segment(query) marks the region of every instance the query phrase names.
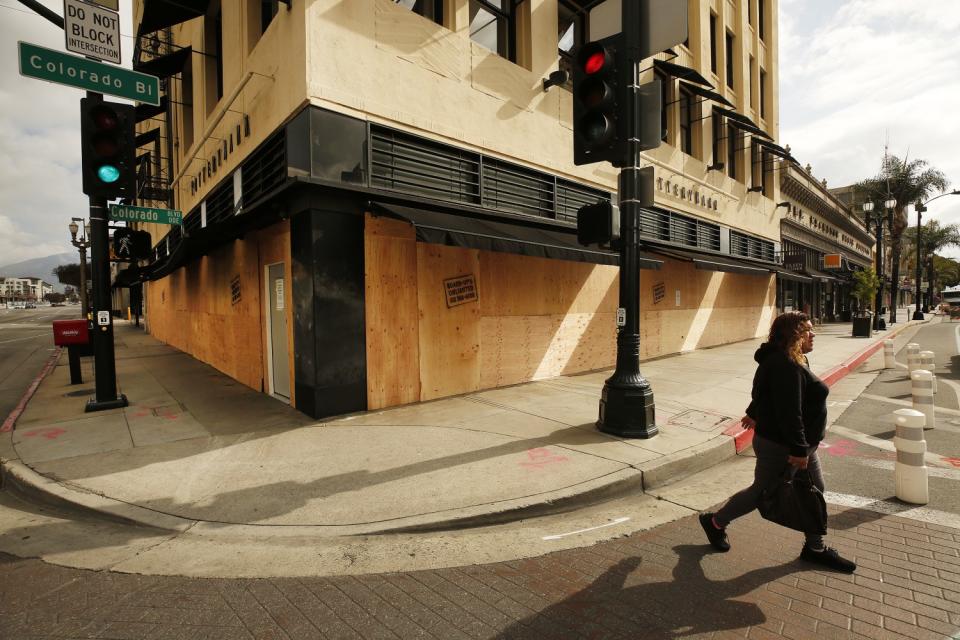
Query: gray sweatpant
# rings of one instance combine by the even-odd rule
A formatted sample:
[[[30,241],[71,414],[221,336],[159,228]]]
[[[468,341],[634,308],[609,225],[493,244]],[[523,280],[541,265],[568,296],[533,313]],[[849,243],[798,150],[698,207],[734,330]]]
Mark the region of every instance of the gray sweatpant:
[[[733,520],[749,513],[758,507],[758,502],[763,489],[773,484],[781,475],[786,467],[789,450],[786,446],[754,434],[753,447],[756,457],[756,462],[753,484],[732,496],[722,508],[714,515],[718,525],[725,527]],[[822,471],[817,454],[817,445],[808,449],[808,471],[812,481],[822,492],[825,488]],[[816,548],[822,544],[822,536],[807,534],[806,543]]]

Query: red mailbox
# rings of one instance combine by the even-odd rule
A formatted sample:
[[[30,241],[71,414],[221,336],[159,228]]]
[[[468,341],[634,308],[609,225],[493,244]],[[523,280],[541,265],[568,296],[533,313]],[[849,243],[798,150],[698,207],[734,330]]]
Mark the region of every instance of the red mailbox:
[[[87,345],[90,340],[87,321],[83,319],[77,319],[75,320],[61,320],[53,321],[54,345],[61,346]]]

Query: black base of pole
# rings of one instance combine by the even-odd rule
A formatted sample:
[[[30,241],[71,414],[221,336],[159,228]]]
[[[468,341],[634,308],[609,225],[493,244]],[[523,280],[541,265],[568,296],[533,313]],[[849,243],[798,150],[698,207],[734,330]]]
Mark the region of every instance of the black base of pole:
[[[655,421],[655,411],[654,394],[649,384],[625,382],[612,382],[607,380],[603,389],[599,407],[599,419],[596,425],[601,432],[625,438],[649,438],[659,433]]]
[[[913,321],[914,320],[923,320],[924,316],[923,312],[919,311],[915,311],[912,316]]]
[[[114,400],[98,401],[94,399],[88,401],[85,407],[85,412],[90,412],[106,410],[127,407],[129,403],[125,395],[121,394]]]

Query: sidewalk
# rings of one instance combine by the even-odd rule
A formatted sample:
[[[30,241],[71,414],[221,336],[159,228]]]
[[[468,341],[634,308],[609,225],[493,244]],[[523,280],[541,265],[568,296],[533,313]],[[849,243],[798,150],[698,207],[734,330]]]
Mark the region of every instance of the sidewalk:
[[[563,377],[386,410],[316,422],[286,405],[242,385],[131,326],[118,323],[116,334],[118,384],[132,403],[128,408],[90,414],[82,412],[93,387],[89,361],[84,364],[84,384],[71,387],[65,354],[45,378],[12,431],[0,434],[4,484],[40,498],[167,530],[184,531],[198,524],[256,526],[257,536],[294,528],[311,528],[311,535],[341,535],[451,528],[513,520],[588,504],[614,495],[647,491],[717,464],[748,444],[738,422],[749,400],[756,340],[641,363],[641,370],[655,391],[658,436],[647,440],[624,440],[605,435],[595,429],[600,392],[608,372]],[[818,326],[811,366],[831,385],[882,345],[882,341],[917,324],[904,321],[870,339],[851,339],[849,323]]]

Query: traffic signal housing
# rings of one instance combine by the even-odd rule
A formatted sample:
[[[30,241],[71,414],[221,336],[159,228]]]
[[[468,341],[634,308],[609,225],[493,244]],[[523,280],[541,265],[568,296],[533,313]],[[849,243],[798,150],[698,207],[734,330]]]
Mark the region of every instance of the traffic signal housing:
[[[626,115],[629,65],[623,64],[618,49],[621,40],[615,37],[587,43],[580,47],[576,55],[572,71],[573,96],[574,164],[579,165],[608,161],[617,166],[625,164],[627,153],[627,138]]]
[[[121,227],[114,230],[112,240],[113,258],[118,261],[134,261],[144,259],[149,259],[152,247],[152,241],[150,232]]]
[[[608,201],[601,201],[596,203],[583,206],[577,212],[577,231],[578,241],[581,245],[588,246],[594,245],[598,246],[611,247],[619,244],[620,236],[620,213],[619,208]]]
[[[84,193],[89,196],[104,198],[108,200],[136,197],[136,176],[135,109],[133,105],[83,98],[81,104],[82,182]]]

